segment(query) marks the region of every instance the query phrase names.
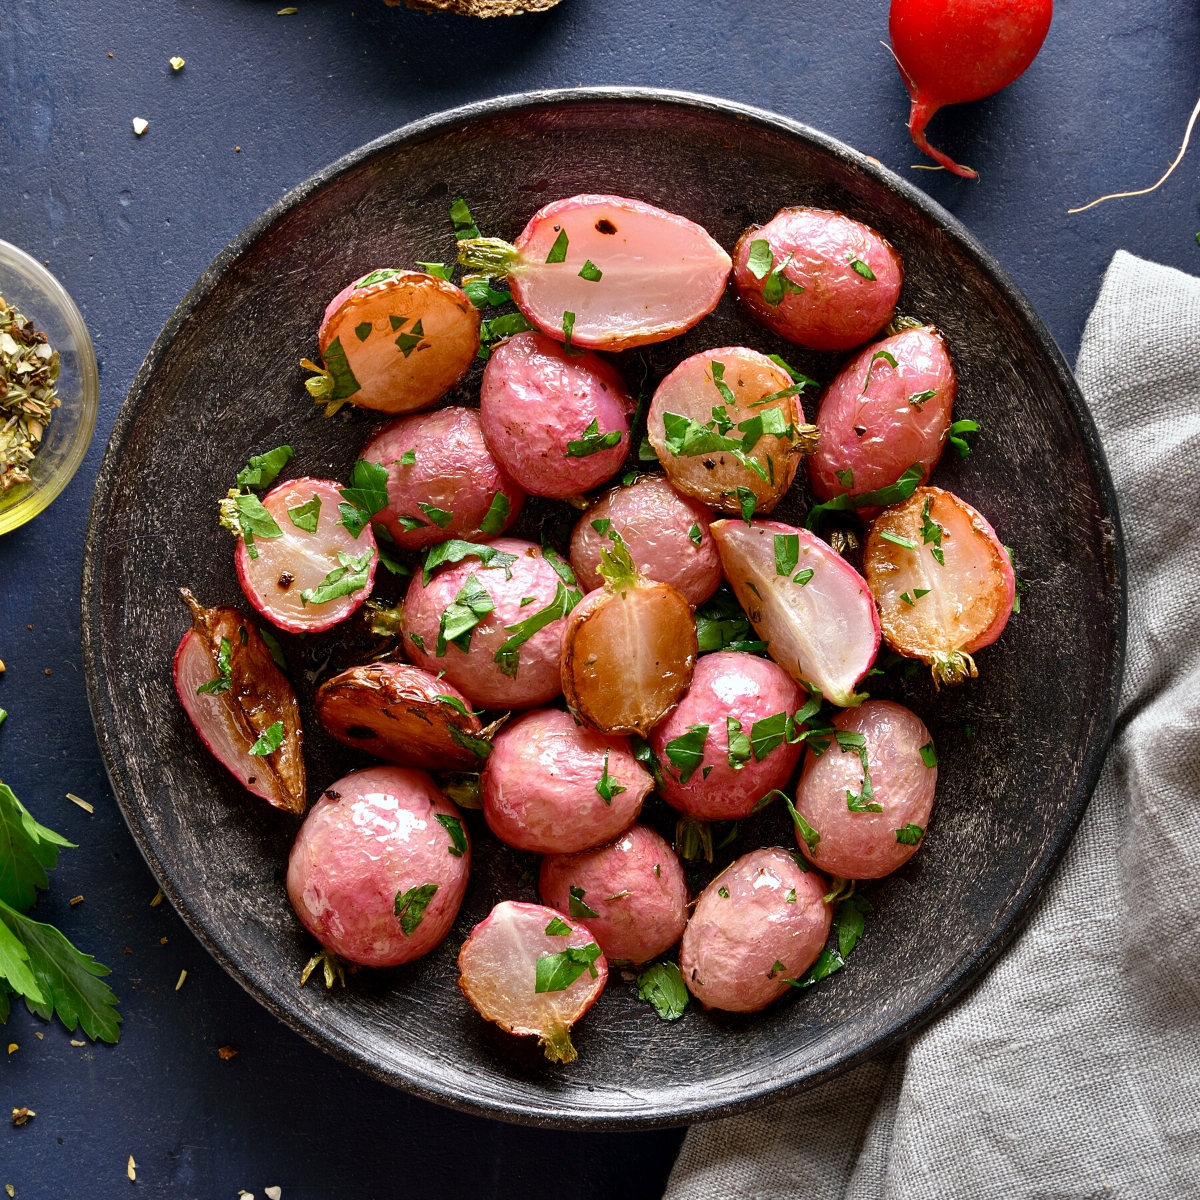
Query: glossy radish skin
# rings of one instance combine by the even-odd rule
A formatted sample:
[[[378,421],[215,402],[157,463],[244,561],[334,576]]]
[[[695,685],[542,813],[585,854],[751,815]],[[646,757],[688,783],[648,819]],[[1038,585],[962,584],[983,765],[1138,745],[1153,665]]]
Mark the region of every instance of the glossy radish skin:
[[[427,587],[418,571],[406,594],[403,617],[404,649],[415,664],[436,675],[440,673],[478,708],[497,710],[528,708],[553,700],[561,691],[559,660],[565,618],[557,617],[521,645],[515,675],[507,675],[495,658],[502,645],[513,636],[507,629],[554,605],[562,584],[568,605],[579,592],[566,586],[535,544],[503,537],[488,544],[517,558],[508,568],[486,568],[474,557],[438,570]],[[495,607],[473,628],[468,653],[449,643],[443,657],[435,653],[442,615],[473,575],[488,592]],[[531,598],[523,607],[521,600]]]
[[[686,358],[657,386],[647,417],[647,435],[672,485],[682,493],[727,512],[741,512],[738,488],[748,489],[755,497],[756,512],[768,512],[787,491],[803,453],[812,449],[814,430],[804,424],[803,410],[796,396],[786,395],[762,405],[757,402],[793,387],[792,376],[766,356],[746,347],[722,347]],[[762,470],[765,478],[739,461],[729,449],[689,454],[687,444],[678,449],[667,429],[667,416],[688,418],[705,427],[715,421],[714,409],[723,407],[731,427],[723,435],[744,445],[744,433],[737,427],[770,409],[779,409],[783,425],[795,431],[788,438],[765,434],[744,454]],[[732,406],[717,385],[718,378],[735,397]]]
[[[711,515],[707,507],[675,491],[663,475],[641,475],[634,483],[610,491],[585,513],[577,524],[571,540],[570,554],[572,566],[585,592],[594,590],[604,583],[598,570],[601,550],[609,548],[608,528],[621,535],[640,573],[651,580],[672,585],[694,606],[708,599],[720,585],[722,575],[719,556],[709,530]],[[596,530],[597,523],[605,527],[604,534]]]
[[[350,668],[322,682],[313,701],[317,716],[325,730],[342,743],[398,765],[433,770],[475,770],[487,752],[480,721],[464,697],[450,683],[407,663],[376,662]]]
[[[879,611],[884,637],[895,652],[924,660],[931,666],[936,683],[958,683],[978,673],[971,654],[995,641],[1003,631],[1012,612],[1016,579],[1009,555],[986,519],[967,503],[943,488],[919,487],[907,501],[884,510],[872,525],[864,557],[865,574]],[[940,548],[945,564],[935,561],[936,540],[924,541],[935,526],[941,529]],[[884,531],[917,544],[914,550],[882,537]]]
[[[327,372],[307,382],[314,399],[330,402],[333,409],[346,400],[365,408],[391,413],[413,412],[431,406],[466,374],[479,348],[480,315],[465,293],[453,284],[421,272],[385,269],[372,272],[339,292],[327,306],[317,337]]]
[[[688,891],[682,865],[672,848],[658,833],[643,825],[634,825],[608,845],[571,855],[551,855],[543,859],[539,879],[539,889],[543,902],[566,914],[571,912],[572,888],[577,889],[574,897],[599,915],[578,917],[591,932],[610,962],[641,964],[664,952],[678,941],[686,927]]]
[[[867,582],[824,541],[805,530],[774,522],[718,521],[712,526],[726,577],[771,657],[796,681],[817,687],[827,700],[842,707],[857,704],[864,698],[853,689],[871,666],[879,647],[880,623]],[[785,574],[777,574],[776,538],[798,538],[796,565]],[[814,573],[800,584],[808,570]]]
[[[685,931],[680,950],[680,967],[687,987],[705,1007],[738,1012],[757,1012],[789,990],[788,979],[797,979],[815,961],[829,935],[833,908],[822,899],[827,883],[814,871],[803,872],[786,850],[765,847],[739,858],[710,884],[702,894]]]
[[[368,525],[356,539],[340,520],[341,486],[333,481],[303,478],[277,485],[261,499],[283,534],[274,538],[256,537],[253,544],[258,556],[252,558],[244,538],[237,539],[235,566],[241,588],[252,605],[275,625],[292,633],[318,633],[350,617],[371,593],[378,563],[374,535]],[[371,557],[365,586],[352,594],[320,603],[308,603],[301,597],[304,591],[318,588],[330,573],[342,568],[338,553],[357,559],[370,552]],[[320,502],[316,532],[309,532],[296,525],[287,511],[312,502],[315,496]]]
[[[740,300],[760,322],[789,340],[816,350],[848,350],[875,336],[888,323],[898,300],[904,276],[900,255],[879,232],[838,212],[807,208],[781,209],[765,226],[748,228],[734,249],[734,277]],[[760,277],[753,271],[752,248],[755,241],[769,242],[772,272],[783,264],[780,278],[804,290],[785,290],[778,303],[769,303],[763,292],[770,279],[769,271]],[[850,264],[863,263],[874,279],[867,278]]]
[[[784,670],[772,661],[741,652],[720,651],[702,657],[697,664],[690,689],[674,712],[652,731],[650,742],[663,774],[661,793],[670,805],[699,820],[726,820],[747,816],[769,791],[785,787],[799,761],[802,746],[782,743],[758,760],[737,755],[730,759],[730,717],[740,724],[740,731],[749,737],[755,723],[782,712],[793,715],[802,704],[800,690]],[[697,725],[708,726],[702,762],[683,783],[681,770],[671,764],[666,744],[685,735]]]
[[[897,840],[896,833],[913,825],[919,827],[918,839],[927,827],[933,804],[938,767],[925,765],[920,749],[933,746],[930,734],[920,718],[903,706],[887,701],[868,701],[857,709],[840,713],[832,724],[839,731],[863,734],[874,803],[881,806],[882,812],[850,811],[846,793],[861,794],[864,776],[860,755],[853,749],[841,749],[836,740],[818,757],[809,748],[796,793],[795,808],[819,837],[814,849],[798,830],[795,837],[804,855],[824,872],[848,879],[875,879],[889,874],[905,863],[917,850],[921,841],[911,844]]]
[[[1050,28],[1054,0],[892,0],[889,19],[890,43],[912,101],[908,128],[917,146],[956,175],[975,179],[976,171],[960,165],[928,144],[924,130],[939,107],[979,99],[997,92],[1018,78],[1034,60]]]
[[[570,357],[561,344],[540,333],[528,332],[513,336],[493,351],[484,372],[481,393],[480,420],[488,446],[507,472],[530,493],[555,498],[571,497],[605,482],[622,467],[629,450],[629,414],[634,407],[621,378],[611,366],[588,351]],[[616,444],[583,454],[597,445],[595,438],[617,433]],[[597,428],[588,440],[593,422]]]
[[[290,853],[287,875],[288,896],[299,919],[323,946],[349,961],[371,967],[393,966],[421,957],[443,941],[455,919],[467,885],[471,854],[466,826],[454,805],[443,795],[425,772],[379,765],[351,773],[330,786],[306,818]],[[407,934],[395,911],[396,896],[427,885],[437,885],[417,925]],[[455,823],[468,844],[461,850],[439,816]]]
[[[568,713],[556,709],[528,712],[499,730],[480,780],[485,817],[491,830],[503,841],[521,850],[551,854],[571,853],[607,842],[633,823],[653,785],[652,777],[634,758],[626,738],[603,734],[577,725]],[[600,792],[602,788],[611,794],[607,801]]]
[[[955,372],[943,337],[933,326],[908,329],[865,348],[844,366],[822,395],[816,419],[821,436],[817,451],[807,460],[813,492],[822,502],[842,493],[859,495],[894,484],[914,462],[921,466],[925,483],[941,455],[952,416],[957,387]],[[884,354],[896,360],[896,368],[891,364]]]
[[[596,945],[589,929],[546,906],[502,900],[475,928],[459,952],[460,989],[479,1014],[511,1034],[537,1036],[551,1062],[572,1062],[577,1057],[568,1032],[595,1002],[604,988],[608,975],[607,962],[602,952],[565,989],[536,992],[538,959]],[[547,932],[548,926],[556,932],[561,924],[569,927],[568,933]]]
[[[388,506],[372,519],[387,528],[397,545],[406,550],[421,549],[452,538],[479,541],[500,535],[517,519],[524,502],[525,492],[504,472],[485,445],[478,413],[467,408],[453,407],[391,421],[370,434],[360,454],[361,459],[388,468]],[[416,461],[401,461],[406,454]]]
[[[620,350],[666,340],[691,328],[716,307],[723,293],[731,264],[728,255],[699,224],[642,202],[609,195],[580,195],[552,202],[535,214],[512,247],[492,239],[460,244],[460,261],[477,269],[507,272],[513,298],[527,318],[550,337],[564,341],[563,312],[575,313],[572,343],[585,349]],[[547,263],[556,242],[566,232],[565,261]],[[602,273],[600,280],[590,281],[581,275],[589,262]]]

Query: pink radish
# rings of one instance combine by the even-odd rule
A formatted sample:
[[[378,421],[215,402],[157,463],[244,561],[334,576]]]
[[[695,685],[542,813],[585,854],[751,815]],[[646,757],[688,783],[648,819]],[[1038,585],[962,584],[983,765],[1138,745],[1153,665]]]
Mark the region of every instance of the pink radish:
[[[842,706],[858,705],[865,697],[853,689],[875,660],[880,638],[880,624],[867,582],[824,541],[805,530],[774,522],[725,521],[712,524],[726,577],[760,638],[767,643],[770,656],[796,681],[819,690],[830,702]]]
[[[514,301],[528,320],[554,339],[590,349],[619,350],[667,340],[691,328],[715,308],[723,293],[731,265],[729,256],[702,227],[687,219],[642,202],[609,195],[580,195],[552,202],[535,214],[513,245],[491,237],[459,240],[459,262],[474,270],[507,275]]]
[[[978,172],[960,165],[928,143],[924,129],[939,107],[980,99],[998,91],[1014,81],[1030,66],[1040,49],[1051,24],[1054,0],[892,0],[889,19],[890,42],[912,101],[908,126],[916,146],[950,171],[965,178],[976,178]]]
[[[1010,556],[987,520],[965,501],[937,487],[922,487],[901,504],[885,509],[872,525],[863,559],[867,580],[879,610],[884,637],[895,652],[929,663],[936,683],[960,683],[978,673],[971,654],[995,641],[1004,630],[1014,604],[1016,581]]]
[[[569,919],[550,907],[502,900],[473,930],[459,952],[460,990],[481,1015],[511,1034],[537,1037],[550,1061],[566,1063],[578,1058],[570,1037],[570,1028],[593,1005],[607,983],[607,961],[588,928]]]

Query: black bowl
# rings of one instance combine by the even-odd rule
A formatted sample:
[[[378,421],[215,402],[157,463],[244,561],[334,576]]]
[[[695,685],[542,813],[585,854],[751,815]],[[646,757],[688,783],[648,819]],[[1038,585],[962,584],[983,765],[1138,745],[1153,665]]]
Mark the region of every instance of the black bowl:
[[[845,145],[778,116],[710,99],[649,90],[574,89],[503,98],[422,120],[356,151],[288,194],[221,253],[171,317],[133,383],[103,461],[88,529],[83,586],[83,641],[91,707],[107,768],[131,831],[168,896],[211,952],[266,1007],[313,1042],[380,1079],[457,1108],[538,1125],[605,1128],[658,1126],[733,1113],[821,1082],[917,1029],[949,1006],[1010,942],[1047,882],[1091,794],[1111,735],[1125,643],[1123,557],[1112,486],[1094,428],[1070,372],[1044,326],[1006,275],[961,225],[915,188]],[[893,672],[871,690],[908,702],[929,724],[941,754],[938,803],[925,846],[901,872],[866,889],[876,909],[846,970],[749,1018],[702,1012],[694,1004],[679,1023],[663,1024],[619,973],[574,1034],[580,1061],[567,1068],[549,1065],[530,1039],[509,1038],[477,1016],[456,988],[456,948],[499,898],[534,899],[535,860],[498,844],[474,813],[475,872],[456,927],[440,949],[408,967],[350,975],[345,991],[297,982],[313,944],[293,915],[284,892],[285,859],[298,822],[244,793],[199,744],[172,692],[170,657],[188,621],[175,589],[188,584],[206,604],[240,602],[229,536],[216,525],[214,506],[248,455],[290,441],[295,474],[345,478],[374,416],[353,409],[327,421],[306,397],[297,360],[313,353],[323,304],[348,281],[377,266],[454,258],[448,203],[464,195],[484,232],[512,238],[543,202],[579,192],[611,192],[646,200],[701,222],[724,246],[786,204],[841,209],[882,231],[902,253],[907,273],[900,311],[936,322],[951,344],[961,384],[957,412],[983,426],[969,460],[943,462],[934,479],[979,507],[1012,546],[1029,591],[1000,642],[979,654],[980,679],[937,694],[926,677]],[[742,313],[732,296],[686,337],[618,357],[632,388],[646,391],[682,357],[709,346],[748,343],[828,380],[838,360],[785,345]],[[285,642],[305,714],[312,795],[359,761],[324,735],[312,715],[313,679],[366,651],[354,630]],[[785,814],[770,809],[743,825],[716,865],[758,844],[793,844]],[[515,533],[553,535],[571,511],[531,501]],[[806,496],[798,485],[779,512],[786,520],[803,514]],[[477,404],[478,368],[449,401]],[[669,832],[672,814],[654,801],[646,818]]]

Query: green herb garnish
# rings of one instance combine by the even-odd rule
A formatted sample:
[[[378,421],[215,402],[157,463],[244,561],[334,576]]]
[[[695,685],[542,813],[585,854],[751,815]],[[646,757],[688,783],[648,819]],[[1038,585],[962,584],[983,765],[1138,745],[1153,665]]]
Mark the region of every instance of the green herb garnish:
[[[370,574],[370,565],[377,552],[368,550],[356,558],[339,551],[337,557],[340,566],[327,574],[321,584],[315,589],[305,589],[300,592],[302,604],[323,604],[338,598],[355,593],[368,585]]]
[[[294,526],[306,532],[313,533],[317,531],[321,506],[320,496],[314,492],[310,500],[298,506],[287,508],[289,518]]]
[[[919,409],[927,401],[936,395],[936,391],[932,389],[909,395],[908,402]]]
[[[227,638],[222,637],[219,645],[217,661],[217,676],[212,680],[197,687],[197,693],[219,695],[229,690],[231,686],[231,644]]]
[[[275,636],[267,628],[263,627],[259,631],[261,637],[268,649],[274,662],[282,671],[287,672],[287,664],[281,644]]]
[[[257,756],[266,756],[277,751],[282,743],[284,736],[284,728],[281,720],[275,722],[260,735],[247,753]]]
[[[535,993],[546,993],[567,990],[587,969],[594,979],[599,975],[593,964],[602,952],[595,942],[582,947],[576,948],[570,947],[559,953],[540,957],[537,961],[535,971]]]
[[[435,814],[437,820],[447,831],[452,842],[448,847],[448,853],[452,856],[461,858],[468,847],[467,839],[460,818],[443,814]]]
[[[773,253],[769,241],[765,239],[756,239],[751,242],[749,254],[747,260],[747,267],[756,278],[762,280],[770,271],[773,264]]]
[[[806,529],[814,530],[825,515],[834,512],[846,512],[866,507],[886,507],[908,499],[920,481],[923,471],[920,463],[914,463],[906,470],[895,484],[856,496],[843,493],[824,503],[812,507],[806,520]]]
[[[683,1014],[689,1001],[689,994],[677,964],[673,962],[655,963],[641,973],[637,978],[638,998],[651,1003],[661,1019],[668,1021],[678,1020]]]
[[[790,263],[795,253],[790,251],[786,258],[771,270],[764,282],[761,293],[763,301],[776,308],[788,294],[799,294],[805,290],[803,286],[795,283],[784,274],[785,269]]]
[[[798,572],[792,577],[792,582],[800,586],[805,586],[813,577],[815,571],[811,568],[807,568]]]
[[[599,917],[598,912],[585,903],[584,898],[586,894],[585,890],[576,885],[569,885],[569,915],[574,918]]]
[[[607,805],[611,805],[613,796],[625,792],[627,788],[617,783],[609,774],[609,750],[606,748],[601,776],[594,788]]]
[[[546,264],[561,263],[565,261],[569,244],[568,234],[564,228],[560,230],[545,260]]]
[[[579,273],[579,277],[591,282],[597,282],[601,280],[603,272],[588,258]]]
[[[568,441],[564,457],[582,458],[619,445],[622,435],[618,429],[602,434],[598,431],[598,419],[593,418],[580,439]]]
[[[410,936],[422,922],[426,908],[438,890],[438,884],[428,883],[411,888],[406,892],[397,892],[394,903],[394,914],[399,920],[404,936]]]
[[[340,522],[356,539],[373,517],[388,506],[388,494],[387,490],[388,472],[385,466],[360,459],[355,462],[351,476],[351,486],[339,490],[343,502],[339,506]]]
[[[876,277],[868,264],[857,257],[851,257],[849,261],[850,268],[865,279],[871,281],[876,281]]]
[[[847,808],[852,812],[882,812],[882,806],[873,802],[875,795],[870,777],[865,736],[861,733],[849,731],[836,731],[835,738],[842,751],[852,750],[859,756],[863,769],[863,778],[860,790],[857,794],[847,789],[846,794]]]
[[[918,844],[923,836],[924,830],[921,826],[911,823],[895,831],[896,841],[901,844],[912,845]]]
[[[519,623],[504,627],[510,635],[495,653],[494,660],[506,676],[515,677],[518,672],[520,647],[541,630],[569,613],[582,598],[581,592],[569,588],[560,580],[557,586],[555,596],[549,605]]]
[[[951,445],[963,460],[970,455],[970,447],[962,434],[979,432],[979,424],[973,420],[964,419],[952,423],[948,431],[948,439]]]
[[[545,933],[550,936],[569,936],[573,931],[572,927],[555,915],[551,920],[545,929]]]
[[[480,531],[488,536],[496,536],[503,531],[511,511],[511,506],[508,497],[502,492],[497,492],[493,498],[487,513],[480,524]]]
[[[230,489],[225,499],[219,501],[219,523],[236,536],[241,536],[245,544],[249,558],[258,559],[258,552],[254,543],[256,537],[271,539],[282,536],[282,531],[270,513],[255,495]]]
[[[690,725],[688,732],[666,743],[665,751],[672,764],[677,770],[680,784],[686,784],[703,761],[709,726],[705,724]]]
[[[507,291],[499,291],[492,288],[490,277],[486,276],[477,276],[470,278],[463,278],[461,285],[462,289],[467,295],[475,308],[481,310],[487,307],[495,307],[511,301],[511,293]]]
[[[428,503],[418,501],[418,506],[434,525],[442,529],[446,528],[453,519],[453,513]]]
[[[865,378],[862,393],[865,394],[869,386],[874,367],[877,361],[881,359],[885,361],[894,369],[898,369],[898,365],[897,361],[893,355],[886,351],[876,351],[871,358]]]
[[[888,530],[880,530],[880,536],[882,539],[900,547],[912,550],[918,550],[919,546],[917,542],[909,538],[893,533]]]
[[[698,547],[702,544],[702,532],[698,523],[693,523],[689,531],[688,537],[691,542]]]
[[[757,498],[751,490],[740,485],[735,491],[743,520],[749,525],[757,506]]]
[[[424,338],[423,322],[418,320],[409,332],[400,334],[394,341],[403,356],[407,359]]]
[[[815,852],[820,842],[820,834],[799,813],[790,799],[785,794],[783,798],[793,821],[802,838],[811,852]]]
[[[468,206],[462,197],[458,197],[450,207],[449,214],[452,222],[456,240],[461,240],[471,238],[479,238],[481,235]]]
[[[444,263],[438,262],[425,262],[417,261],[416,266],[429,275],[440,280],[446,281],[450,281],[450,272]]]
[[[447,563],[457,563],[468,557],[478,557],[484,569],[505,569],[506,578],[511,578],[511,566],[516,560],[518,556],[481,544],[469,542],[459,539],[452,539],[434,546],[427,553],[423,569],[423,585],[428,586],[436,569]]]
[[[778,576],[787,576],[796,568],[799,556],[799,538],[797,534],[774,534],[774,545],[775,567]]]
[[[919,752],[926,768],[932,768],[936,766],[938,761],[936,751],[933,742],[931,741],[920,748]]]
[[[741,770],[750,759],[753,752],[751,739],[742,729],[740,721],[731,716],[727,716],[727,739],[728,747],[727,760],[730,767],[735,770]]]
[[[283,445],[264,454],[251,456],[246,466],[237,474],[236,481],[239,487],[247,487],[261,490],[270,486],[275,480],[286,465],[294,456],[294,450],[288,445]]]
[[[496,608],[490,595],[472,571],[468,576],[465,583],[441,615],[435,651],[437,657],[446,656],[448,644],[453,644],[464,654],[469,652],[472,633],[477,624]]]

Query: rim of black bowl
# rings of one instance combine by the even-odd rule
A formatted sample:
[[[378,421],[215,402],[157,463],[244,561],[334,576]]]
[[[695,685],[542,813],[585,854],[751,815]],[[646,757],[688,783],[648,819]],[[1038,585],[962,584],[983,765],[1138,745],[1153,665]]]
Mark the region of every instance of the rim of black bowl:
[[[215,959],[272,1014],[320,1048],[372,1077],[432,1101],[481,1116],[544,1127],[611,1130],[672,1126],[733,1115],[814,1087],[871,1058],[924,1027],[954,1003],[994,963],[1028,921],[1073,836],[1098,781],[1115,727],[1124,665],[1127,624],[1126,560],[1115,490],[1095,425],[1072,373],[1047,327],[1003,268],[963,224],[930,197],[874,159],[802,123],[759,108],[696,93],[643,87],[576,87],[515,93],[439,112],[406,125],[347,154],[292,189],[235,237],[205,270],[172,314],[136,375],[115,422],[98,476],[85,539],[81,604],[82,646],[90,709],[108,778],[136,844],[176,910]],[[1098,487],[1101,521],[1110,528],[1117,613],[1111,653],[1102,666],[1109,684],[1097,731],[1069,801],[1068,816],[992,936],[928,997],[922,1007],[887,1028],[855,1052],[814,1073],[800,1072],[750,1089],[736,1101],[686,1104],[666,1113],[606,1113],[560,1116],[549,1104],[539,1111],[525,1103],[481,1101],[431,1079],[419,1080],[380,1068],[350,1042],[286,1007],[254,981],[253,973],[189,905],[171,870],[158,856],[141,820],[106,711],[107,700],[98,677],[100,618],[94,595],[106,527],[109,486],[150,379],[184,324],[232,264],[278,220],[326,185],[384,150],[483,119],[558,106],[598,103],[660,105],[691,109],[746,121],[812,144],[902,197],[950,235],[991,281],[1020,318],[1058,382],[1075,421]]]

